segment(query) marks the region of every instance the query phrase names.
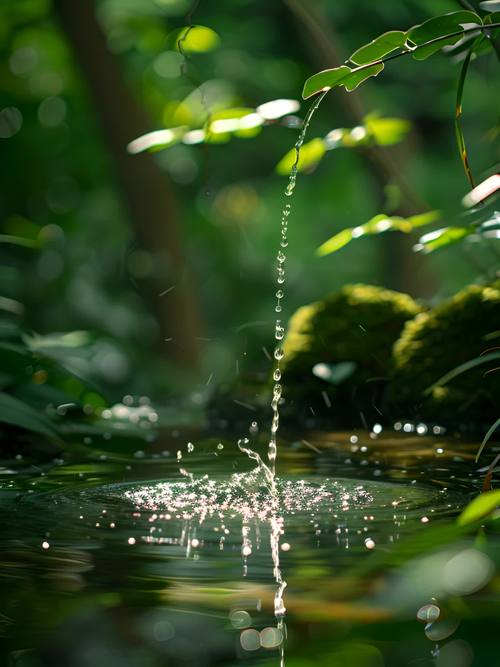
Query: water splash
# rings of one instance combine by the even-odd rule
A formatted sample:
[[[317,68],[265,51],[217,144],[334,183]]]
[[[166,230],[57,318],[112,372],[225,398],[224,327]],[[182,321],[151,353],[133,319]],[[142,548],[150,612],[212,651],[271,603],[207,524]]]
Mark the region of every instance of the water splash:
[[[283,286],[286,281],[286,261],[287,257],[284,251],[288,246],[288,227],[290,215],[292,211],[292,198],[296,186],[300,153],[309,125],[314,114],[326,94],[326,90],[315,101],[308,110],[299,135],[294,147],[295,151],[295,160],[290,173],[285,193],[287,200],[282,209],[280,235],[280,245],[276,257],[276,282],[275,305],[274,309],[277,314],[282,313],[282,302],[285,296]],[[275,476],[277,452],[277,435],[279,427],[280,415],[279,407],[282,398],[281,373],[281,362],[284,356],[284,352],[281,343],[286,333],[286,328],[281,319],[276,319],[275,324],[274,336],[275,340],[273,377],[274,383],[271,402],[272,417],[270,438],[268,445],[268,458],[271,475]]]

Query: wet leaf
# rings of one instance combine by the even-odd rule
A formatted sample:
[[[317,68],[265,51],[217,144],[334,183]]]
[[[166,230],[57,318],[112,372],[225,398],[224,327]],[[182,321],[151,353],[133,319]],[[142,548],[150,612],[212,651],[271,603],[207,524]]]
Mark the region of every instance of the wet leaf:
[[[342,84],[347,76],[351,74],[352,70],[348,67],[344,65],[336,68],[324,70],[308,78],[305,83],[302,94],[303,99],[307,99],[316,94],[323,91]]]
[[[384,63],[378,63],[367,67],[363,66],[356,70],[353,70],[351,74],[347,77],[343,83],[347,91],[351,92],[367,79],[371,77],[376,76],[384,69]]]
[[[361,65],[369,63],[379,59],[390,53],[396,49],[405,45],[406,39],[406,33],[402,31],[389,31],[379,36],[367,44],[361,47],[354,52],[350,58],[351,61],[357,65]]]
[[[458,517],[457,522],[459,526],[465,526],[479,521],[485,518],[493,512],[497,508],[500,503],[500,491],[490,491],[481,494],[470,503],[466,507]]]
[[[321,160],[326,150],[324,139],[316,138],[304,144],[301,148],[298,166],[298,171],[304,171],[312,168]],[[296,152],[294,147],[281,160],[276,167],[276,172],[281,175],[286,175],[290,173],[296,158]]]

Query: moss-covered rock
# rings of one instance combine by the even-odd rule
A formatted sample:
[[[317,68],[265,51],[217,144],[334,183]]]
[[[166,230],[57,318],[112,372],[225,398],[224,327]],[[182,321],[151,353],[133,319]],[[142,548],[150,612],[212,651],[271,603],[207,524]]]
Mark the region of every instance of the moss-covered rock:
[[[288,405],[296,415],[326,413],[336,425],[343,424],[353,425],[365,419],[369,422],[377,418],[381,394],[391,370],[393,345],[407,321],[422,310],[409,295],[373,286],[358,284],[346,286],[323,300],[300,308],[290,320],[288,334],[284,343],[283,380]]]
[[[500,345],[500,280],[491,285],[473,285],[468,287],[428,312],[422,313],[406,324],[400,338],[394,346],[394,372],[388,393],[390,405],[404,417],[438,421],[456,426],[494,422],[500,412],[500,371],[487,372],[500,363],[485,364],[461,374],[444,386],[436,388],[427,396],[425,391],[447,373],[460,365],[477,357],[487,350]]]

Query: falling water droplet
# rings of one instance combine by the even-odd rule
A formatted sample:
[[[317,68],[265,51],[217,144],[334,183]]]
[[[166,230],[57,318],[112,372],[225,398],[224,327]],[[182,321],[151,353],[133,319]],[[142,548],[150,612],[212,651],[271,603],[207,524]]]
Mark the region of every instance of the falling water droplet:
[[[284,356],[284,352],[282,348],[281,347],[277,347],[274,352],[274,356],[276,360],[280,361]]]
[[[279,368],[276,368],[273,374],[273,378],[276,382],[280,381],[281,377],[281,372]]]

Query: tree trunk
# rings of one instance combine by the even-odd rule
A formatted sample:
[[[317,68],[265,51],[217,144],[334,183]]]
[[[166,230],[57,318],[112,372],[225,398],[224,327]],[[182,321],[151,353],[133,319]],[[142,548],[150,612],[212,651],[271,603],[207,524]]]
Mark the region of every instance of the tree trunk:
[[[167,177],[158,167],[152,155],[147,153],[131,156],[125,150],[129,141],[152,129],[151,122],[126,85],[117,61],[107,48],[106,37],[97,21],[93,0],[54,0],[55,9],[93,98],[96,112],[102,128],[104,140],[111,154],[117,176],[121,184],[135,234],[141,247],[152,256],[165,257],[165,275],[155,277],[141,287],[143,295],[153,312],[160,327],[163,354],[176,364],[194,370],[199,361],[199,338],[200,316],[191,286],[190,273],[183,256],[177,228],[178,217]],[[164,345],[164,338],[173,339],[174,344]],[[165,293],[172,285],[176,288]]]

